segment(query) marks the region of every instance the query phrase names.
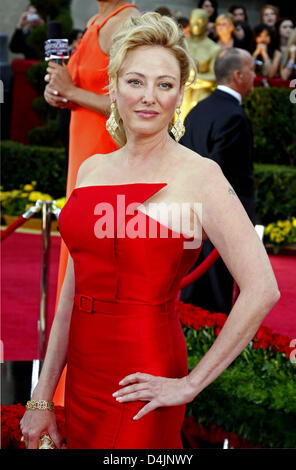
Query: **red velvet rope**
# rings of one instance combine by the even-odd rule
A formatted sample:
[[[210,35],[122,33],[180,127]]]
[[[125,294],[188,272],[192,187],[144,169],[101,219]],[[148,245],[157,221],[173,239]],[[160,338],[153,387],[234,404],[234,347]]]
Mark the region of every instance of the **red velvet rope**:
[[[28,219],[24,218],[21,214],[21,216],[4,230],[2,231],[1,232],[0,238],[1,242],[5,239],[19,227],[24,224],[27,220]]]
[[[182,289],[186,287],[204,274],[217,260],[220,256],[216,248],[213,249],[213,250],[203,262],[191,272],[184,277],[181,282],[180,289]]]

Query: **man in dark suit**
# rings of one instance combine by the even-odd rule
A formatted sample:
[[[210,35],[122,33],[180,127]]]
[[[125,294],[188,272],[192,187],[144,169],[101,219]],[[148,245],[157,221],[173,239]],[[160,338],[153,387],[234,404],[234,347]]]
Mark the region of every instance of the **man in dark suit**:
[[[239,198],[252,222],[255,223],[255,212],[253,174],[253,140],[251,127],[241,104],[243,98],[253,89],[254,74],[254,62],[252,57],[246,50],[231,48],[220,51],[215,63],[215,73],[218,86],[211,96],[198,103],[187,116],[184,123],[186,130],[180,143],[204,157],[212,159],[219,164],[224,174]],[[202,277],[182,291],[181,300],[200,306],[213,312],[229,313],[232,305],[233,279],[223,262],[220,258]],[[204,242],[203,249],[196,266],[214,250],[209,239]]]

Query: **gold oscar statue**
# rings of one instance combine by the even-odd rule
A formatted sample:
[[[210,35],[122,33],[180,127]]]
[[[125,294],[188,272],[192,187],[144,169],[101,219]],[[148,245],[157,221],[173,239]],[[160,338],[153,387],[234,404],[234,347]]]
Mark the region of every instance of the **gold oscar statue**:
[[[192,56],[196,64],[197,74],[195,81],[191,84],[186,84],[183,102],[181,108],[180,119],[183,121],[191,109],[200,101],[210,95],[216,82],[214,70],[214,63],[217,55],[221,49],[214,41],[207,37],[206,33],[208,21],[208,15],[204,9],[193,9],[190,16],[190,35],[187,40],[191,56]]]

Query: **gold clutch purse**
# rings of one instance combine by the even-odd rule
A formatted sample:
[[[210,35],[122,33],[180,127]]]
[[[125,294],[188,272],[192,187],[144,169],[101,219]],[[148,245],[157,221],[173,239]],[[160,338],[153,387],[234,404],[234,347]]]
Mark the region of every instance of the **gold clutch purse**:
[[[41,436],[39,440],[39,444],[38,449],[56,449],[55,443],[54,442],[48,434],[45,434]]]

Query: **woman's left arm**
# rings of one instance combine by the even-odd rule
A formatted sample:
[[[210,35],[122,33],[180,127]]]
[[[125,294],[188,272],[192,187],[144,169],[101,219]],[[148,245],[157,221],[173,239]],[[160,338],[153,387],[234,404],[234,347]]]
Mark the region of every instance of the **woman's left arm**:
[[[274,274],[264,247],[237,196],[222,172],[218,164],[208,159],[204,159],[203,168],[196,177],[198,192],[196,199],[202,203],[202,226],[213,244],[217,249],[226,266],[239,286],[240,293],[219,335],[212,346],[188,376],[178,379],[172,379],[140,373],[132,374],[124,378],[120,385],[128,386],[117,391],[116,399],[123,401],[141,400],[149,402],[139,412],[135,419],[138,419],[152,410],[161,406],[171,406],[188,403],[220,375],[243,350],[253,338],[264,318],[279,299],[280,295]]]
[[[99,94],[85,90],[74,85],[70,74],[66,65],[64,63],[62,66],[54,62],[50,61],[48,65],[47,71],[47,75],[44,80],[49,81],[48,92],[52,95],[61,98],[77,105],[99,113],[109,117],[110,111],[110,97],[106,94]]]
[[[264,318],[279,299],[280,295],[274,274],[265,249],[233,189],[222,173],[220,167],[210,160],[209,171],[207,171],[206,186],[202,191],[203,216],[202,225],[209,238],[220,254],[226,266],[238,285],[240,293],[221,332],[210,350],[189,375],[190,382],[198,394],[203,389],[217,377],[242,351],[253,338]]]

